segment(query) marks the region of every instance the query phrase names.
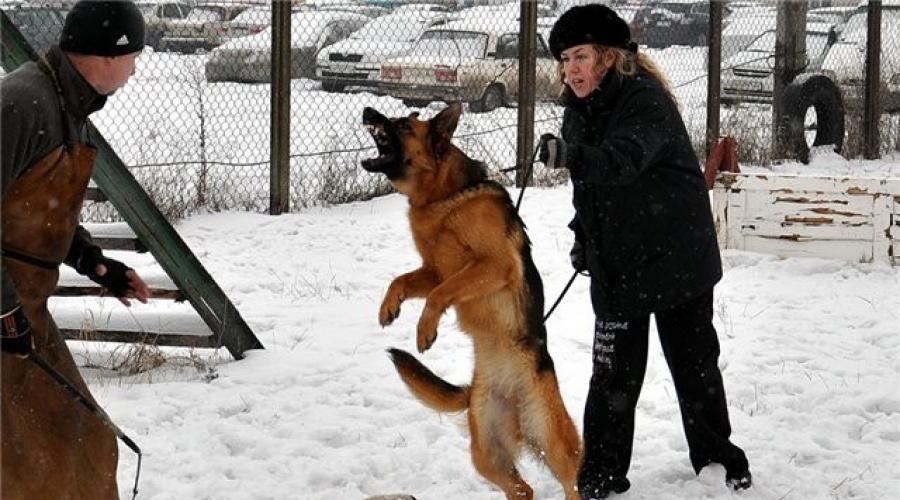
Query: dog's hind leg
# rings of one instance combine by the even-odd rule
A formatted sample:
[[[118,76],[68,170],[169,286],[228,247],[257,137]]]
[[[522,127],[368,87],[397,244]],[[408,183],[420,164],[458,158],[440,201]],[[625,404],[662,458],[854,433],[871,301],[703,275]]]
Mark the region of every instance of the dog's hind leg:
[[[482,405],[479,412],[477,408],[470,407],[468,418],[471,437],[471,451],[474,466],[482,476],[500,488],[505,494],[508,500],[533,500],[533,490],[522,478],[515,465],[516,451],[518,444],[518,426],[511,414],[485,411]]]
[[[538,377],[537,390],[532,393],[533,398],[526,406],[523,416],[523,426],[528,439],[562,485],[566,500],[578,500],[577,477],[581,455],[581,439],[575,426],[562,401],[555,375],[550,372]]]

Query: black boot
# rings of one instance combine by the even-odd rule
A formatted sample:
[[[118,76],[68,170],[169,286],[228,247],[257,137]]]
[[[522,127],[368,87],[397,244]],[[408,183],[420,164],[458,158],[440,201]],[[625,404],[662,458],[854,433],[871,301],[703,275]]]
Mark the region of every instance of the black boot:
[[[726,469],[726,485],[735,491],[751,488],[752,482],[752,475],[748,468],[744,467],[737,470],[730,469]]]
[[[579,488],[581,500],[597,500],[607,498],[610,493],[622,493],[626,491],[630,488],[630,481],[624,477],[620,477],[606,476],[595,483]]]

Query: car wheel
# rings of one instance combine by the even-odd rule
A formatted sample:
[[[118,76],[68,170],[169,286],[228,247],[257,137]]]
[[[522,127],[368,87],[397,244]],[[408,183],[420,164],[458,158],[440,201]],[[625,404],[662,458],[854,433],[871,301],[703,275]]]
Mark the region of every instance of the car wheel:
[[[345,86],[340,84],[327,82],[322,82],[322,90],[326,92],[333,93],[339,93],[344,92]]]
[[[808,163],[810,146],[833,145],[835,152],[840,152],[843,146],[844,136],[844,108],[840,90],[831,79],[823,75],[808,74],[802,75],[789,84],[785,90],[784,98],[785,112],[788,122],[786,144],[791,152],[804,163]],[[807,135],[811,120],[810,108],[815,111],[815,135],[811,145],[808,141]]]
[[[505,94],[501,86],[495,84],[489,86],[485,91],[481,98],[477,101],[470,103],[469,110],[477,113],[484,112],[488,112],[503,106],[505,103]]]

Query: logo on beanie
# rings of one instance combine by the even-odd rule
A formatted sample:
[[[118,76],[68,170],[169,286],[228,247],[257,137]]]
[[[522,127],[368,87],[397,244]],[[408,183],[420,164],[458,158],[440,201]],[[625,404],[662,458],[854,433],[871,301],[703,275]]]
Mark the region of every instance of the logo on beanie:
[[[124,46],[129,44],[129,41],[127,35],[123,35],[114,43],[118,46]]]

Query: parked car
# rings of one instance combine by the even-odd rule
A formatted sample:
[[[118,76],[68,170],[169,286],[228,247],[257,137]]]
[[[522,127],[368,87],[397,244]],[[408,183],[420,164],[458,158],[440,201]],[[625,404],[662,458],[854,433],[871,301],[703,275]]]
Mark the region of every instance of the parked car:
[[[821,74],[825,75],[840,89],[844,105],[861,109],[863,104],[865,83],[865,66],[867,31],[867,16],[864,5],[845,24],[838,40],[829,50],[821,66]],[[900,2],[890,2],[886,0],[882,6],[881,39],[881,101],[886,113],[900,113]]]
[[[742,51],[765,31],[775,29],[776,23],[776,11],[774,6],[753,4],[738,8],[730,3],[731,11],[722,30],[722,50],[721,57],[722,61],[726,61],[736,54]],[[823,7],[807,10],[807,23],[826,23],[832,25],[836,36],[839,32],[842,26],[853,11],[854,7]],[[728,67],[723,65],[723,71]]]
[[[633,37],[639,44],[654,48],[663,48],[675,45],[696,46],[703,46],[707,45],[709,29],[709,2],[694,0],[671,0],[655,1],[651,0],[645,3],[641,9],[635,14],[630,24],[633,32]]]
[[[764,32],[776,28],[776,13],[774,7],[766,8],[758,8],[746,7],[735,10],[725,19],[726,23],[723,27],[721,38],[721,60],[725,62],[744,49]]]
[[[169,21],[185,18],[195,3],[187,0],[178,2],[174,1],[144,0],[139,0],[135,2],[144,17],[146,28],[145,44],[155,49],[159,49],[159,43],[165,34]]]
[[[319,11],[328,10],[347,11],[365,15],[371,18],[375,18],[392,12],[389,8],[369,3],[352,0],[306,0],[305,2],[297,5],[297,10],[310,10]]]
[[[223,42],[229,40],[256,34],[260,32],[272,24],[272,9],[268,6],[262,7],[253,7],[245,10],[223,25],[222,34]]]
[[[842,27],[856,11],[856,8],[851,6],[833,6],[829,7],[822,7],[808,10],[808,20],[815,19],[816,21],[832,23],[835,27],[837,33],[840,33]]]
[[[339,92],[348,86],[377,87],[381,63],[386,59],[403,55],[410,50],[418,37],[427,29],[446,22],[448,18],[445,12],[439,11],[408,11],[379,17],[369,22],[349,37],[320,51],[316,63],[316,79],[322,82],[323,89],[327,91]]]
[[[447,4],[425,3],[408,3],[406,4],[398,5],[392,10],[392,14],[423,11],[432,12],[441,12],[445,13],[453,10]]]
[[[721,80],[721,100],[725,105],[740,102],[771,102],[774,84],[773,71],[775,55],[776,30],[770,29],[761,34],[744,50],[724,62]],[[806,33],[807,71],[815,71],[820,67],[829,47],[832,25],[828,23],[808,23]]]
[[[18,3],[2,3],[0,7],[10,20],[18,29],[25,39],[30,43],[36,54],[43,54],[53,45],[58,43],[67,10],[59,6]]]
[[[519,28],[516,22],[499,23],[491,19],[465,19],[425,31],[407,55],[385,61],[381,66],[380,83],[382,92],[402,99],[410,105],[422,104],[432,101],[467,101],[474,112],[489,111],[516,101],[518,91],[518,58]],[[538,100],[551,100],[559,96],[561,89],[556,64],[547,47],[544,36],[539,28],[536,67],[536,80],[535,95]]]
[[[167,22],[166,29],[159,43],[159,50],[172,50],[187,53],[191,53],[201,50],[208,50],[221,44],[224,40],[224,36],[226,23],[232,20],[239,14],[250,7],[250,5],[234,2],[222,2],[220,3],[203,3],[196,6],[182,19],[177,19]]]
[[[290,54],[291,78],[310,78],[314,75],[316,55],[322,47],[338,42],[363,26],[370,18],[364,15],[345,11],[302,11],[291,14]],[[258,34],[229,41],[211,51],[205,66],[206,79],[210,82],[230,81],[237,82],[271,82],[271,58],[272,28],[268,27]]]

